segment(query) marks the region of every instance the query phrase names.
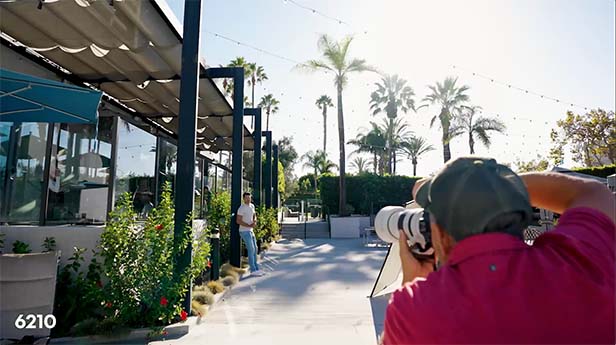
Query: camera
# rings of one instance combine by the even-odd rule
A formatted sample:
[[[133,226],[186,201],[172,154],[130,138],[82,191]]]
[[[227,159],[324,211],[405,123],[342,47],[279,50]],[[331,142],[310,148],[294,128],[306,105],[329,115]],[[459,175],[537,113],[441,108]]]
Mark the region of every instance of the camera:
[[[399,241],[399,230],[404,231],[408,240],[408,244],[413,254],[417,257],[421,257],[425,258],[434,256],[434,250],[432,246],[429,213],[418,205],[413,200],[404,207],[398,206],[387,206],[383,208],[377,213],[374,224],[375,231],[381,240],[390,243],[395,243]]]

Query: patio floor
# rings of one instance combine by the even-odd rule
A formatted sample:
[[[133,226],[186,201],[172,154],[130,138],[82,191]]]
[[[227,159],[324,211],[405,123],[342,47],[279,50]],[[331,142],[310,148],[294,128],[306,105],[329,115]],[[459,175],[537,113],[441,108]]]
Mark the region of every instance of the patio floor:
[[[262,269],[268,274],[263,277],[248,277],[239,282],[207,316],[202,324],[191,328],[189,334],[174,340],[154,342],[150,344],[190,344],[213,343],[218,345],[235,344],[375,344],[376,337],[369,295],[386,253],[386,248],[365,248],[360,239],[354,240],[309,239],[305,240],[284,240],[272,246],[261,263]]]

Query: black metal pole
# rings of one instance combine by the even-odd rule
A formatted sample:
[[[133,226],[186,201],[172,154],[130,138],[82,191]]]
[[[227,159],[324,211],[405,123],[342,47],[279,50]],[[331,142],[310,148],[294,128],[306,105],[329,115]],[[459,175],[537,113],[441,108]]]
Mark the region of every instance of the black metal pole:
[[[175,193],[174,245],[177,245],[183,241],[185,227],[189,225],[192,229],[192,224],[186,224],[193,209],[194,199],[194,176],[195,170],[197,105],[198,95],[200,30],[201,18],[201,0],[185,0],[181,70],[180,99],[180,109],[178,131],[177,174]],[[187,274],[192,260],[192,241],[188,241],[188,245],[183,253],[179,253],[175,259],[174,277],[178,282],[182,275]],[[191,283],[189,283],[186,297],[183,303],[183,307],[190,315],[191,301]]]
[[[279,171],[278,167],[279,159],[279,154],[278,145],[274,143],[273,148],[273,162],[272,173],[273,195],[273,207],[278,210],[279,204]]]
[[[49,193],[49,181],[51,165],[51,159],[53,142],[53,138],[55,123],[49,123],[48,126],[47,140],[46,144],[45,161],[43,180],[42,186],[40,215],[39,222],[40,225],[46,225]],[[60,127],[58,127],[58,138],[60,135]]]
[[[241,205],[242,197],[243,158],[243,147],[244,127],[243,123],[244,111],[244,68],[233,68],[234,75],[233,78],[234,82],[233,103],[233,123],[232,146],[232,176],[231,199],[231,213],[232,217],[231,221],[230,246],[231,251],[230,262],[232,266],[241,267],[241,246],[239,232],[239,226],[236,221],[236,213]]]
[[[262,144],[261,139],[262,135],[261,130],[262,125],[261,114],[261,108],[245,108],[245,115],[254,115],[254,130],[253,134],[254,142],[254,163],[253,192],[253,202],[256,206],[260,206],[262,201],[261,195],[262,185],[262,156],[261,146]]]
[[[265,150],[266,148],[266,160],[264,170],[263,178],[264,196],[265,205],[268,209],[272,207],[272,131],[264,131],[263,134],[266,139]]]
[[[110,165],[109,169],[110,173],[108,179],[108,185],[107,210],[107,214],[106,219],[109,220],[109,213],[113,210],[115,199],[115,183],[117,159],[118,145],[118,135],[120,119],[117,115],[113,117],[112,131],[111,140],[111,154]]]
[[[211,253],[211,278],[214,282],[219,279],[220,269],[220,234],[218,229],[215,229],[212,233],[210,237]]]

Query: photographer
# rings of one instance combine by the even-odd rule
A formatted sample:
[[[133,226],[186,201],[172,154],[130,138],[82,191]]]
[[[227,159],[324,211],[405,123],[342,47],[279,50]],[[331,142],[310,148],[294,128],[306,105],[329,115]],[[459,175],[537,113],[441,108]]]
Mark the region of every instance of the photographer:
[[[413,191],[416,202],[430,212],[431,231],[437,270],[433,261],[418,261],[408,248],[404,233],[400,233],[400,252],[404,282],[402,288],[393,293],[387,309],[383,337],[383,344],[526,343],[575,343],[580,344],[615,343],[615,198],[603,184],[558,173],[531,173],[519,175],[492,159],[466,157],[451,161],[432,179],[419,181]],[[523,242],[522,231],[529,224],[532,205],[562,214],[555,228],[537,238],[531,247]]]

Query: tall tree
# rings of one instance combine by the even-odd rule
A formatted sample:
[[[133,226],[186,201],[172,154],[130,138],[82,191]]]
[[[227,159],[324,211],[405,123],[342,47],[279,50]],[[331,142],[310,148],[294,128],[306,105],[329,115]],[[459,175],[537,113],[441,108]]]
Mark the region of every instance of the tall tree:
[[[322,95],[317,99],[315,103],[320,110],[322,110],[323,120],[323,127],[324,131],[323,140],[323,152],[327,152],[326,148],[327,136],[327,113],[328,107],[333,107],[332,99],[328,96],[326,95]]]
[[[529,161],[528,162],[520,161],[519,160],[515,163],[516,169],[515,171],[518,173],[528,172],[543,171],[547,170],[549,163],[547,159],[541,157],[541,156],[537,155],[537,158]]]
[[[243,57],[239,56],[227,63],[227,67],[244,67],[244,77],[247,82],[250,78],[252,65]],[[226,93],[232,96],[233,92],[233,80],[223,79],[223,87]],[[245,96],[245,104],[247,99]]]
[[[381,128],[373,122],[371,122],[371,129],[366,132],[358,134],[355,139],[350,140],[348,144],[356,145],[357,149],[352,153],[370,153],[373,157],[373,163],[372,163],[374,174],[378,174],[382,175],[384,172],[385,159],[386,154],[385,149],[386,135]]]
[[[269,123],[270,115],[274,114],[278,112],[279,108],[278,109],[279,101],[275,98],[274,98],[273,94],[269,94],[262,97],[258,107],[265,109],[266,115],[266,131],[270,130],[269,129]]]
[[[351,166],[357,169],[357,173],[360,174],[367,172],[371,164],[371,162],[363,157],[355,157],[351,163]]]
[[[285,169],[286,170],[292,170],[295,162],[298,158],[298,154],[292,144],[292,138],[285,136],[278,141],[279,153],[279,160]]]
[[[374,115],[381,113],[385,113],[390,123],[389,128],[393,128],[393,121],[397,118],[399,110],[406,114],[410,110],[415,110],[414,96],[414,92],[411,87],[406,85],[407,81],[397,75],[383,75],[381,81],[376,83],[376,90],[371,94],[370,107]],[[389,141],[387,144],[389,161],[388,166],[388,172],[395,175],[395,150]],[[388,133],[388,139],[394,134]]]
[[[323,60],[311,60],[297,67],[304,68],[313,71],[320,71],[334,74],[334,84],[336,88],[337,94],[338,129],[339,135],[339,168],[340,172],[339,185],[339,214],[342,216],[346,215],[346,175],[345,177],[346,163],[344,123],[342,97],[342,93],[348,81],[349,74],[356,72],[374,71],[375,69],[371,67],[362,59],[353,59],[349,57],[349,48],[352,41],[352,37],[347,37],[338,42],[333,40],[328,35],[322,35],[318,41],[318,47],[323,56]]]
[[[459,107],[470,99],[466,93],[470,88],[465,85],[457,87],[457,78],[449,77],[442,83],[438,82],[433,86],[429,86],[431,93],[422,100],[427,103],[421,106],[435,105],[440,107],[440,112],[432,118],[430,125],[433,126],[438,118],[442,133],[443,156],[445,162],[451,159],[451,152],[449,143],[452,138],[451,133],[451,128],[454,118],[454,114],[458,111]]]
[[[263,66],[259,66],[255,63],[249,63],[248,66],[249,79],[247,80],[249,86],[251,86],[251,92],[252,96],[251,101],[251,107],[254,108],[255,106],[255,86],[262,83],[263,81],[268,80],[268,77],[264,70]]]
[[[468,134],[468,141],[470,150],[470,154],[475,154],[475,139],[478,139],[482,144],[488,148],[491,144],[490,132],[505,133],[506,127],[501,120],[484,116],[476,116],[481,111],[481,107],[477,106],[462,106],[459,111],[460,111],[456,124],[452,127],[450,136],[453,137],[464,133]]]
[[[569,145],[575,161],[586,166],[596,166],[610,163],[616,165],[616,119],[614,111],[606,111],[602,109],[595,109],[583,115],[578,115],[568,110],[565,119],[557,121],[558,131],[551,137],[554,142],[561,142],[561,146]]]
[[[413,165],[413,176],[416,176],[416,170],[418,162],[419,157],[424,154],[435,149],[433,146],[428,144],[425,138],[412,136],[408,141],[403,142],[402,146],[405,153],[407,154]]]

